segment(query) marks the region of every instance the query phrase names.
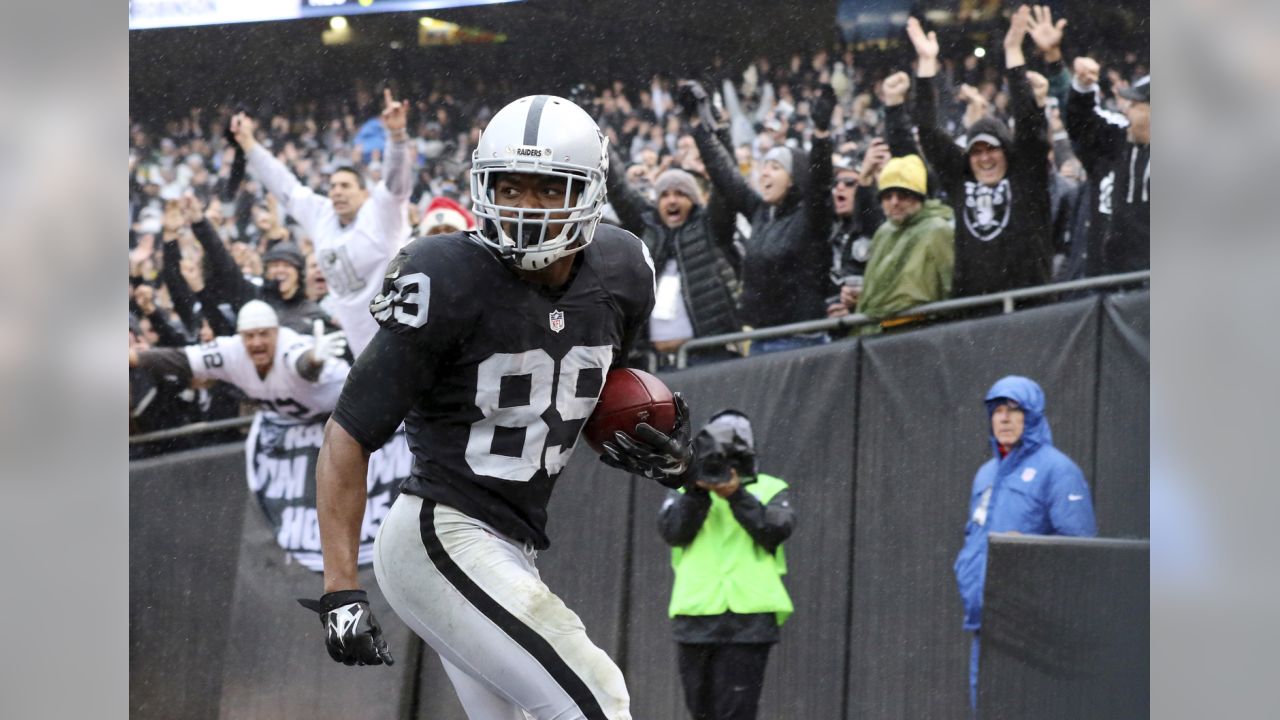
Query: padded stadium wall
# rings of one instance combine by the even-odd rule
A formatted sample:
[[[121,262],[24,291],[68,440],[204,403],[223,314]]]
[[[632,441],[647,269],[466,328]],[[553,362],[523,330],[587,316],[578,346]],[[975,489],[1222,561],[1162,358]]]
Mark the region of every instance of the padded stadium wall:
[[[684,370],[662,376],[691,403],[695,428],[722,407],[739,408],[754,420],[761,470],[789,481],[800,522],[787,547],[789,589],[797,607],[769,661],[760,716],[780,718],[966,718],[968,643],[951,566],[961,542],[973,472],[990,455],[982,397],[995,378],[1024,373],[1044,386],[1055,444],[1082,466],[1092,488],[1102,538],[1144,538],[1148,535],[1149,293],[1140,292],[1077,300],[998,316],[949,323],[886,336]],[[132,718],[410,718],[456,720],[465,718],[437,659],[389,610],[369,570],[362,575],[398,663],[392,668],[347,668],[328,660],[317,618],[294,601],[320,593],[320,577],[284,559],[245,486],[242,447],[224,446],[136,462],[130,471],[131,559],[130,701]],[[996,552],[987,597],[1046,603],[1044,611],[1004,613],[988,631],[980,703],[987,717],[1020,717],[1017,710],[1071,697],[1093,717],[1129,717],[1146,699],[1146,666],[1096,682],[1076,665],[1044,661],[1064,652],[1079,663],[1117,662],[1128,668],[1146,660],[1146,544],[1110,543],[1083,551],[1067,542]],[[669,551],[655,530],[663,488],[610,470],[583,448],[563,475],[549,508],[552,546],[538,557],[542,577],[583,619],[590,635],[624,669],[636,718],[686,718],[666,611],[672,577]],[[1115,608],[1125,608],[1118,621],[1130,631],[1107,645],[1090,644],[1088,634],[1062,651],[1039,640],[1060,614],[1075,614],[1079,627],[1116,627]],[[1065,592],[1086,585],[1093,595]]]

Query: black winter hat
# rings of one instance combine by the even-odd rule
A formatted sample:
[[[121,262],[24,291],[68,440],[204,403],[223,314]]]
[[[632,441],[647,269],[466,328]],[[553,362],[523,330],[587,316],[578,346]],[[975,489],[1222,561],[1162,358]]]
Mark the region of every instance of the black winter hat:
[[[276,244],[265,253],[262,258],[264,266],[273,261],[282,261],[293,265],[302,274],[305,270],[305,256],[294,242],[284,241]]]
[[[985,142],[991,145],[1008,149],[1011,139],[1008,125],[992,117],[983,117],[972,124],[967,131],[966,152],[970,152],[977,142]]]

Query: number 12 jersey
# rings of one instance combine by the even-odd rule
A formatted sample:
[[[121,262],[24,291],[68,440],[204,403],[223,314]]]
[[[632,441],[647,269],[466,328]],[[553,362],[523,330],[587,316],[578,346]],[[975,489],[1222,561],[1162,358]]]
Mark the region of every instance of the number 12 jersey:
[[[575,268],[567,285],[555,290],[527,282],[478,241],[462,233],[421,238],[408,245],[390,263],[382,290],[370,307],[381,328],[353,367],[334,413],[334,420],[369,451],[381,447],[403,418],[415,468],[401,491],[448,505],[489,524],[512,539],[545,549],[546,506],[555,481],[575,448],[582,425],[594,409],[609,367],[622,361],[654,305],[654,272],[647,250],[635,236],[614,226],[600,225],[591,244],[574,256]]]

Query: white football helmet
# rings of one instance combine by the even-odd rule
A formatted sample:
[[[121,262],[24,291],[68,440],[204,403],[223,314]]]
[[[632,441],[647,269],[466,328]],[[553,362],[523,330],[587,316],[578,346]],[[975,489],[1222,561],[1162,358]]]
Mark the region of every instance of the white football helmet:
[[[556,260],[579,251],[591,242],[605,202],[608,161],[607,141],[590,115],[573,102],[556,96],[538,95],[519,99],[498,110],[484,131],[473,154],[471,173],[472,210],[479,221],[478,236],[521,270],[543,269]],[[564,206],[560,208],[534,209],[499,206],[494,197],[496,176],[506,173],[529,173],[568,178]],[[561,227],[554,237],[549,237],[551,223]],[[550,220],[552,215],[567,215],[567,219]]]

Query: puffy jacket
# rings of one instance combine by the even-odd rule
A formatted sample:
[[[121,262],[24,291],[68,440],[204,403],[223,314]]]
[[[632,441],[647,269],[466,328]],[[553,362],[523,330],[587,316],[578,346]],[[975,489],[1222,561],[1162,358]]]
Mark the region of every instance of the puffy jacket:
[[[609,198],[624,228],[641,238],[648,249],[659,274],[668,258],[675,257],[680,274],[683,298],[696,337],[741,331],[736,311],[737,272],[735,267],[739,260],[733,245],[734,215],[713,192],[707,206],[695,204],[685,223],[677,228],[668,228],[661,220],[654,205],[626,181],[622,159],[611,149],[608,188]]]
[[[1094,536],[1097,532],[1090,491],[1080,468],[1067,456],[1053,447],[1050,427],[1044,415],[1045,395],[1037,383],[1025,377],[1010,376],[995,382],[985,399],[989,416],[1000,398],[1015,400],[1024,412],[1024,430],[1021,439],[1002,460],[994,434],[989,436],[993,457],[981,466],[974,478],[964,544],[953,565],[964,608],[964,630],[975,630],[980,628],[989,533],[1015,531],[1025,534],[1079,536]]]
[[[921,304],[943,300],[949,297],[954,263],[954,215],[951,208],[936,200],[924,202],[921,210],[900,225],[887,221],[877,230],[872,242],[872,254],[866,269],[863,292],[858,302],[857,311],[873,317],[882,317]],[[878,325],[868,326],[870,332],[879,331]]]

